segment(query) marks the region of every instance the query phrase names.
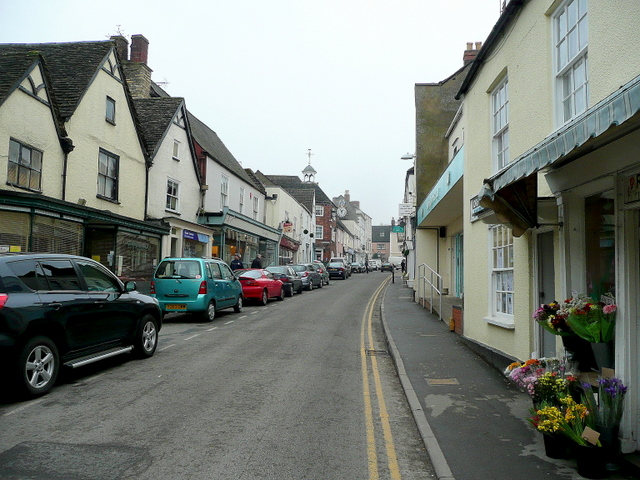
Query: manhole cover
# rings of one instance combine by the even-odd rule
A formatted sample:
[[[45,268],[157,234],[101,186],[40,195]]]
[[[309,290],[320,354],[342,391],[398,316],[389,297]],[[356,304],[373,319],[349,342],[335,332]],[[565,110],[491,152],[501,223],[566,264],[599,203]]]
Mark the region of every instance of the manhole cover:
[[[428,386],[429,385],[433,386],[446,385],[459,385],[458,379],[454,378],[447,378],[445,379],[427,379]]]
[[[367,350],[366,353],[370,356],[387,356],[390,354],[386,351],[382,350]]]

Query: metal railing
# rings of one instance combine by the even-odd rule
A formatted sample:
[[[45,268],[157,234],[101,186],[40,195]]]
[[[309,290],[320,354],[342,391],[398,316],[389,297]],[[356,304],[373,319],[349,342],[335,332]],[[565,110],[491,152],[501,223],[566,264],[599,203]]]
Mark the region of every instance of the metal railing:
[[[429,298],[430,313],[433,313],[434,297],[436,297],[439,303],[438,314],[441,321],[442,319],[442,276],[426,264],[422,264],[418,266],[418,275],[417,294],[418,300]],[[430,297],[426,297],[428,293]]]

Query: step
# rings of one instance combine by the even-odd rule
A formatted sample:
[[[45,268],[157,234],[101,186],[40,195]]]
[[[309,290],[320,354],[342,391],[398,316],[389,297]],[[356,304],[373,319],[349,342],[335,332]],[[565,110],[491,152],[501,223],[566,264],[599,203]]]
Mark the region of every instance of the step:
[[[75,359],[68,361],[63,364],[68,367],[75,368],[82,366],[112,357],[118,355],[131,352],[134,347],[132,346],[127,346],[123,347],[117,347],[113,348]]]

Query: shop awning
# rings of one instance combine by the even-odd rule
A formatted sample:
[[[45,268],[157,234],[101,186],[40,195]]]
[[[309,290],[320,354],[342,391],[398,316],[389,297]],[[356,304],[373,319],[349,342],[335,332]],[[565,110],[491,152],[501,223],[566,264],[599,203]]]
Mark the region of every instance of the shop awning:
[[[529,228],[537,226],[536,196],[537,192],[537,172],[546,168],[557,168],[620,138],[632,131],[640,128],[640,75],[592,107],[516,159],[496,174],[485,180],[478,197],[480,205],[493,210],[514,226],[514,235],[519,236]]]

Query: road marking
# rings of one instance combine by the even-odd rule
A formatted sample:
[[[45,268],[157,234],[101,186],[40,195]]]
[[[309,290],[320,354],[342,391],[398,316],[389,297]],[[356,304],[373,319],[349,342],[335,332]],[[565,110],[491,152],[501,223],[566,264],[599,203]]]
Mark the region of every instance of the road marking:
[[[160,351],[162,351],[172,347],[176,346],[176,344],[171,344],[169,345],[164,347],[159,350]]]
[[[187,341],[196,337],[200,335],[201,334],[196,334],[194,335],[193,335],[189,337],[184,339],[184,341]]]
[[[8,412],[3,414],[3,416],[7,416],[15,414],[20,412],[32,406],[34,406],[40,403],[44,400],[44,398],[40,398],[42,399],[35,400],[28,403]]]
[[[228,325],[229,324],[234,323],[234,320],[230,320],[232,321],[228,321],[224,323],[224,325]]]
[[[369,476],[370,480],[377,480],[379,476],[373,418],[372,397],[370,389],[369,370],[367,358],[371,360],[371,373],[373,377],[378,407],[378,413],[380,421],[382,427],[387,459],[387,466],[393,480],[400,480],[401,476],[387,410],[376,355],[367,355],[367,351],[374,349],[372,320],[375,304],[382,291],[389,284],[389,279],[386,279],[375,292],[366,306],[361,327],[361,358],[363,382],[363,392],[365,407]]]
[[[208,331],[212,331],[217,329],[219,327],[215,326],[217,327],[213,327],[207,330]]]

